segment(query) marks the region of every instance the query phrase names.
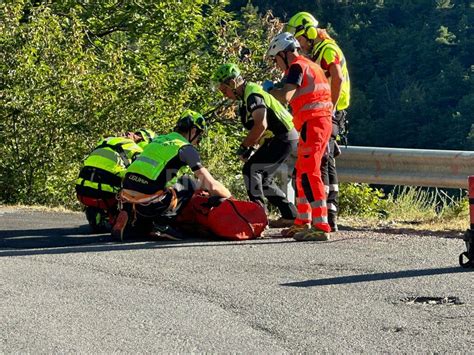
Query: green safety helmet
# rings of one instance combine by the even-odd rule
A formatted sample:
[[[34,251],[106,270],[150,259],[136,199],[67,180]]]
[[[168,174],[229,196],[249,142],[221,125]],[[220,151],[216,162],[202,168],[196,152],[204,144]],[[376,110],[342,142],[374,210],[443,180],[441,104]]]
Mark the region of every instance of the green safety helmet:
[[[149,129],[143,128],[141,128],[134,133],[142,136],[143,140],[147,143],[149,143],[156,135],[157,134],[153,131]]]
[[[188,109],[184,111],[179,119],[176,124],[175,129],[182,132],[189,132],[192,128],[196,127],[200,131],[205,133],[207,131],[207,127],[205,119],[200,113]]]
[[[299,12],[290,18],[289,22],[286,26],[285,31],[292,33],[296,37],[304,35],[310,39],[315,39],[317,36],[317,27],[319,23],[314,17],[314,16],[307,12]]]
[[[216,69],[211,78],[213,82],[218,83],[223,83],[228,80],[236,78],[240,76],[240,71],[237,65],[232,63],[228,63],[220,65],[217,69]]]

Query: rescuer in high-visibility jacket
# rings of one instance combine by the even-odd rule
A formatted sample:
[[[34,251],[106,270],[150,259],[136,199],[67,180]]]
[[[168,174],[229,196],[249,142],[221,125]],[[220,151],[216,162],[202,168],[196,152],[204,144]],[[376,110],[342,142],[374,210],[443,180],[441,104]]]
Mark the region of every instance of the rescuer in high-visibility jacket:
[[[271,227],[288,227],[293,225],[296,214],[296,209],[293,203],[289,202],[284,192],[278,187],[273,178],[276,172],[285,161],[292,151],[296,150],[298,135],[292,123],[292,116],[280,102],[263,90],[261,86],[255,83],[245,81],[236,64],[221,64],[214,73],[212,79],[225,97],[241,102],[240,113],[242,125],[249,131],[236,153],[244,163],[242,170],[247,191],[250,200],[265,205],[264,197],[279,210],[281,218],[269,222]]]
[[[291,33],[285,32],[275,37],[270,43],[267,55],[285,75],[285,82],[283,87],[270,89],[269,93],[273,95],[284,104],[289,103],[292,109],[294,126],[300,133],[296,165],[296,193],[297,217],[293,226],[281,233],[285,236],[291,236],[298,241],[321,240],[328,240],[331,229],[328,223],[327,213],[326,196],[320,170],[321,162],[331,135],[332,127],[331,119],[333,106],[331,100],[331,93],[328,81],[321,67],[298,53],[299,44]]]
[[[207,130],[204,117],[198,112],[186,110],[179,119],[172,133],[155,137],[132,164],[127,169],[120,194],[122,209],[112,230],[112,236],[123,241],[125,233],[134,229],[136,233],[145,234],[153,232],[154,223],[163,224],[170,217],[176,216],[184,202],[190,198],[196,188],[208,191],[210,195],[226,198],[231,196],[229,190],[212,176],[202,164],[196,147]],[[184,174],[174,185],[170,186],[170,182],[174,181],[179,171],[188,166],[197,178],[197,182]]]
[[[328,220],[333,232],[338,230],[337,222],[338,206],[338,193],[339,189],[335,157],[340,151],[337,145],[337,139],[339,134],[343,132],[347,134],[347,114],[346,110],[349,106],[350,102],[350,81],[346,58],[335,40],[328,35],[325,29],[318,28],[318,22],[309,12],[300,12],[291,17],[287,25],[286,30],[294,35],[300,44],[302,52],[309,56],[314,62],[321,66],[329,80],[331,88],[331,99],[334,106],[333,119],[333,129],[328,148],[328,153],[323,158],[321,169],[327,195]]]
[[[121,187],[121,183],[125,173],[126,169],[131,163],[143,150],[139,145],[145,146],[144,142],[149,141],[148,137],[143,136],[145,131],[149,134],[155,134],[150,130],[141,129],[135,132],[126,132],[124,136],[110,137],[101,140],[95,147],[85,160],[76,181],[76,191],[78,200],[84,205],[86,217],[93,231],[98,232],[106,231],[108,224],[113,224],[118,211],[117,207],[118,203],[116,196]]]

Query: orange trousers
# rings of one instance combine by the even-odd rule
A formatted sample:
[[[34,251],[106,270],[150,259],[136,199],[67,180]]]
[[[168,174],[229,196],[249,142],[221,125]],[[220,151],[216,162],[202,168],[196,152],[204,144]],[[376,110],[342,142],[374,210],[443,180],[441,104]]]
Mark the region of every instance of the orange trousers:
[[[331,231],[328,220],[325,189],[321,177],[321,161],[326,149],[332,130],[332,125],[331,116],[315,118],[305,122],[301,128],[298,149],[296,165],[296,198],[297,216],[295,220],[295,224],[309,224],[318,229],[327,232]]]

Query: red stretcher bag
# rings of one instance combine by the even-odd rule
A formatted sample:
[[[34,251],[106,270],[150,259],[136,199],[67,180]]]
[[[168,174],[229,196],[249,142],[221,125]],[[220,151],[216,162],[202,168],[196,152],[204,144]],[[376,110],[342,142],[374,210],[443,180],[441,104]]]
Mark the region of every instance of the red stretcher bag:
[[[254,202],[229,199],[219,199],[215,197],[211,197],[205,192],[196,192],[191,199],[179,214],[177,220],[177,224],[196,225],[196,230],[203,229],[217,236],[232,240],[245,240],[260,237],[268,222],[264,208],[259,204]]]

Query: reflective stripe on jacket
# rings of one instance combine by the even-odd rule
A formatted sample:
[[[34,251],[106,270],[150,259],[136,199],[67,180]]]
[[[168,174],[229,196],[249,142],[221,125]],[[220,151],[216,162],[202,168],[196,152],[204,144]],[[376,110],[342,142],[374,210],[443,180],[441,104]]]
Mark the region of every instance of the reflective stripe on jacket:
[[[120,181],[124,176],[127,168],[133,160],[135,156],[143,151],[133,140],[122,137],[110,137],[101,141],[84,161],[84,166],[81,170],[79,177],[76,181],[76,185],[86,186],[98,190],[110,192],[117,192],[120,187]]]
[[[163,171],[169,161],[170,161],[178,155],[180,148],[190,144],[182,135],[176,132],[173,132],[166,135],[155,137],[154,140],[147,145],[142,154],[131,164],[127,170],[127,174],[131,173],[143,176],[150,180],[156,180]]]

